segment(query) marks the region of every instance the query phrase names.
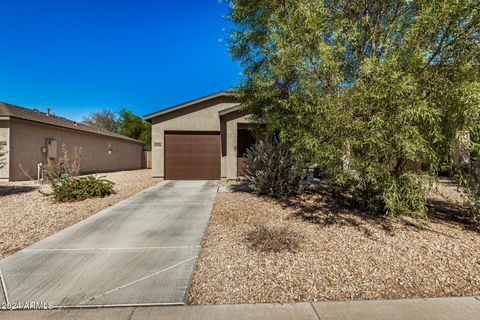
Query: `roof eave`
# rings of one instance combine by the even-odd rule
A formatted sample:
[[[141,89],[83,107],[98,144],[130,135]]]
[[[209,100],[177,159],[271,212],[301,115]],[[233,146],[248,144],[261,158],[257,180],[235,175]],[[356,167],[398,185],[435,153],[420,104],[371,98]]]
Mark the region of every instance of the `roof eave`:
[[[235,95],[230,91],[221,91],[216,93],[192,100],[161,110],[160,111],[145,115],[143,118],[146,122],[147,121],[151,122],[153,118],[160,116],[164,114],[168,113],[203,102],[214,99],[220,97],[226,97],[230,96],[232,97]]]
[[[219,116],[223,116],[233,112],[239,111],[243,108],[242,107],[240,103],[232,107],[225,109],[221,110],[218,112]]]
[[[51,126],[57,128],[68,130],[73,130],[77,132],[108,138],[124,141],[141,144],[145,144],[145,142],[140,140],[121,135],[114,135],[104,134],[100,132],[86,131],[79,128],[68,127],[55,124],[47,123],[30,119],[27,119],[19,117],[8,117],[10,121],[10,119],[18,119],[18,120],[30,122],[46,126]]]

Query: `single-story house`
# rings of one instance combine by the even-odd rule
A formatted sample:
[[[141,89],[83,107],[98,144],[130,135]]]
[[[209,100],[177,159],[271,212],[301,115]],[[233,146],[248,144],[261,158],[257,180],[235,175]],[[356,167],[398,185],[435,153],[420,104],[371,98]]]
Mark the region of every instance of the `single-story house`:
[[[201,179],[218,180],[222,179],[231,180],[237,179],[244,175],[244,158],[246,150],[257,140],[261,138],[262,130],[258,130],[261,126],[251,126],[254,122],[249,113],[242,109],[240,104],[230,92],[223,91],[174,106],[145,116],[144,119],[152,123],[152,173],[154,177],[170,180],[194,180]]]
[[[0,180],[26,180],[37,177],[39,163],[43,165],[62,162],[62,151],[63,145],[71,157],[75,148],[82,148],[80,173],[91,173],[138,169],[142,168],[143,142],[81,123],[73,121],[54,115],[49,112],[42,112],[0,102],[0,144],[7,153],[2,162],[6,163],[0,170]]]

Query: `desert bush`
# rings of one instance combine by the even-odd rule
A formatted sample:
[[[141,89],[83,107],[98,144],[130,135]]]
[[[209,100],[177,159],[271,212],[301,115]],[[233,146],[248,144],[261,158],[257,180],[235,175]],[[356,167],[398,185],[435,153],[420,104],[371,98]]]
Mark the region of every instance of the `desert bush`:
[[[293,195],[298,194],[301,189],[301,181],[303,177],[303,168],[302,163],[294,158],[287,145],[276,141],[272,143],[268,142],[259,142],[247,151],[246,160],[246,179],[254,193],[265,195],[277,198],[286,198]]]
[[[267,252],[296,251],[298,248],[302,237],[296,232],[283,225],[277,224],[258,223],[253,228],[246,236],[247,241],[251,249]]]
[[[114,183],[101,177],[89,176],[62,179],[58,182],[52,182],[52,195],[55,201],[60,202],[64,202],[84,200],[88,198],[103,197],[114,193],[113,187]]]

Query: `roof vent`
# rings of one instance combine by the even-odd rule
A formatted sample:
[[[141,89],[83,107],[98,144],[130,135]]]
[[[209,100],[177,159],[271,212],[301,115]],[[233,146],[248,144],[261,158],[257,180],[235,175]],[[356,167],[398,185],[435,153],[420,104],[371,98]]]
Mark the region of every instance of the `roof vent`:
[[[47,110],[46,114],[49,115],[50,115],[51,111],[51,108],[48,107],[46,108]]]

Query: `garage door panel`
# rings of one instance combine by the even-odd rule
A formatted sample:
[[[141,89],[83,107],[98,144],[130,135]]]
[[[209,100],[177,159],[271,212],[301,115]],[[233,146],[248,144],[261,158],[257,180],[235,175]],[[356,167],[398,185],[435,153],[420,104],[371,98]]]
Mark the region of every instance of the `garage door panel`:
[[[173,180],[207,180],[209,179],[216,180],[220,179],[221,147],[220,140],[220,133],[183,132],[181,133],[165,133],[165,173],[166,179]]]

